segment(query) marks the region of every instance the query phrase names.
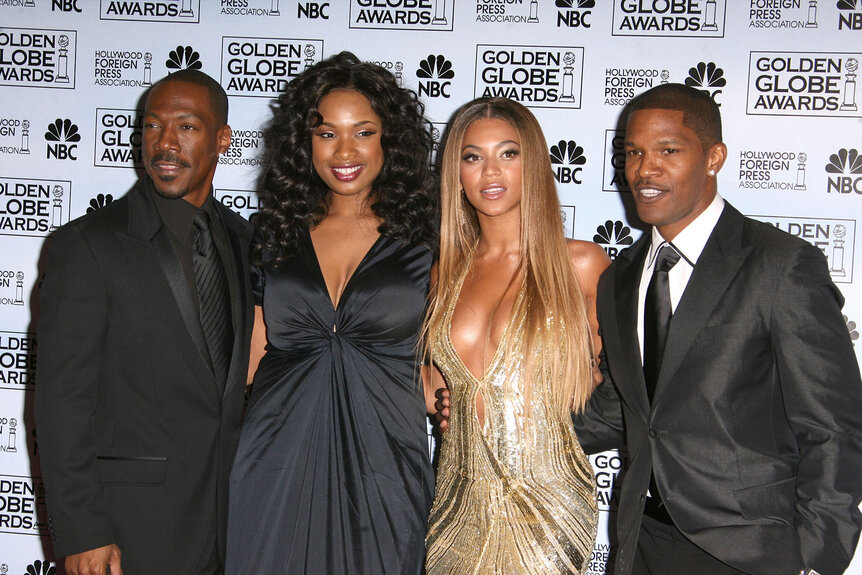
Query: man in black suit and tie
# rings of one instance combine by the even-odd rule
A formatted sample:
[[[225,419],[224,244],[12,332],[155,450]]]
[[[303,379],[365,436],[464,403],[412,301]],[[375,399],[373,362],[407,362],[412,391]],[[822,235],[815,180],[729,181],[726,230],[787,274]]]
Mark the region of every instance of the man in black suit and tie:
[[[154,84],[146,98],[142,151],[147,175],[124,197],[57,230],[49,244],[46,274],[40,290],[38,389],[36,393],[36,415],[48,509],[55,552],[66,557],[66,569],[71,575],[168,573],[209,575],[223,572],[228,477],[238,437],[247,370],[252,308],[247,258],[252,226],[211,197],[212,181],[219,157],[230,145],[227,95],[215,80],[198,71],[184,69]]]
[[[719,112],[711,97],[681,84],[658,85],[634,99],[628,109],[625,139],[627,177],[639,217],[653,227],[635,245],[621,253],[599,281],[597,305],[603,343],[602,364],[605,380],[596,390],[585,412],[574,417],[579,439],[589,452],[625,446],[630,463],[622,480],[617,520],[618,544],[615,574],[660,575],[796,575],[802,573],[841,574],[852,559],[862,521],[858,507],[862,494],[862,392],[858,366],[841,312],[843,297],[831,281],[823,254],[810,244],[742,215],[717,194],[716,176],[726,158]]]

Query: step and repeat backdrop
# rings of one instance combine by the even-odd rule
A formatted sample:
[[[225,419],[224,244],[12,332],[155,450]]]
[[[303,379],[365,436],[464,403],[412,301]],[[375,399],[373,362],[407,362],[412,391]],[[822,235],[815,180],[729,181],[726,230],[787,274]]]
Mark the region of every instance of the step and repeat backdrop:
[[[719,192],[744,213],[812,242],[826,254],[834,281],[844,292],[847,327],[854,342],[862,316],[862,288],[855,276],[857,220],[862,211],[862,94],[856,89],[862,52],[862,0],[224,0],[0,0],[0,373],[0,575],[47,575],[54,570],[39,463],[38,429],[33,424],[32,401],[38,357],[37,314],[41,248],[54,229],[125,194],[141,172],[141,96],[153,81],[182,68],[198,68],[218,79],[229,95],[233,140],[215,175],[215,193],[226,205],[247,217],[260,208],[255,188],[270,102],[299,71],[343,49],[384,67],[421,96],[438,137],[456,107],[479,95],[512,97],[530,107],[545,129],[568,236],[599,243],[612,258],[641,235],[624,178],[620,110],[634,94],[663,82],[682,82],[708,92],[721,107],[729,156],[719,176]],[[615,452],[593,456],[603,521],[588,574],[601,575],[614,552],[606,531],[615,513],[616,475],[626,459]],[[862,553],[848,572],[862,575]]]

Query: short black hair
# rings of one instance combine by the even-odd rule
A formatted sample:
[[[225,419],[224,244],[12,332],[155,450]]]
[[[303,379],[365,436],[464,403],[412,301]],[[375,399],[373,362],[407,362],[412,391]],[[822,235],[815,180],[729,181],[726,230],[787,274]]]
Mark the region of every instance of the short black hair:
[[[208,93],[213,112],[219,128],[227,124],[229,107],[227,94],[220,84],[210,76],[196,69],[184,69],[172,73],[159,80],[150,88],[150,92],[160,85],[172,82],[182,82],[197,85],[206,89]]]
[[[683,112],[683,124],[694,131],[701,143],[704,150],[715,144],[722,142],[722,129],[719,109],[715,102],[707,93],[685,85],[676,83],[669,83],[656,86],[636,96],[627,106],[628,117],[637,110],[652,109],[659,109]]]

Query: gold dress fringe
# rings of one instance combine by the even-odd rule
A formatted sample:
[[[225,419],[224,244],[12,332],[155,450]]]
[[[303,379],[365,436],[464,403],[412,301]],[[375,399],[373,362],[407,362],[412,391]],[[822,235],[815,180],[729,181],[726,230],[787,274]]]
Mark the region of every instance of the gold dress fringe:
[[[428,521],[426,575],[456,574],[461,575],[514,575],[583,574],[588,566],[598,522],[594,474],[574,432],[570,418],[551,408],[551,391],[538,385],[525,394],[523,344],[527,304],[522,285],[500,344],[481,381],[471,374],[457,355],[450,338],[451,318],[469,262],[454,289],[439,333],[432,333],[432,356],[451,390],[449,428],[443,437],[434,504]],[[480,391],[485,405],[484,429],[479,422],[475,411],[476,396]],[[528,429],[524,424],[525,408],[533,417]],[[560,353],[552,349],[541,349],[538,353]]]

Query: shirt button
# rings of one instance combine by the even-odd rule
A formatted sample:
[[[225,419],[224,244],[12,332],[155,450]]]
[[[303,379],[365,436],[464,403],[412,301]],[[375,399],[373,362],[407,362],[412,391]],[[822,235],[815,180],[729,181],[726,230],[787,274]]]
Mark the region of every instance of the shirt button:
[[[653,439],[657,438],[659,434],[659,432],[654,428],[650,428],[648,432],[649,437]]]

